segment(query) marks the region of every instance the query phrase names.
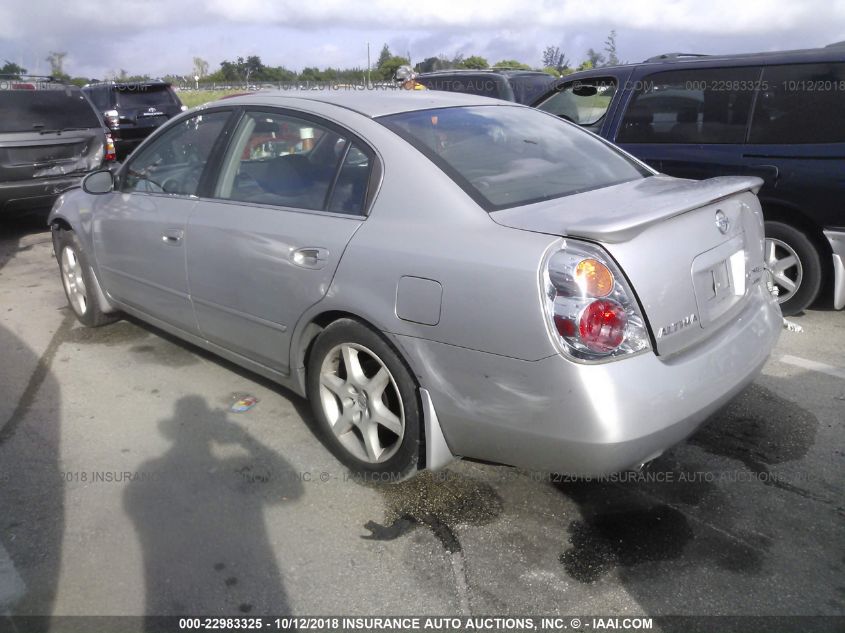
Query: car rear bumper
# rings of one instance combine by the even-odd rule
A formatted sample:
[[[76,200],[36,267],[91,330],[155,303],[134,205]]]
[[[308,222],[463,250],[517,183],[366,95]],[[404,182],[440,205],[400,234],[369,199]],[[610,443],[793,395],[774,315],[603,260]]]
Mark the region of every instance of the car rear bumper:
[[[28,181],[19,181],[0,183],[0,216],[9,215],[43,209],[48,211],[57,197],[66,190],[79,186],[85,173],[54,178],[41,178]]]
[[[756,378],[777,340],[783,325],[777,302],[760,283],[752,289],[749,304],[731,324],[695,348],[664,359],[651,352],[618,361],[592,365],[578,364],[558,355],[530,362],[407,337],[395,337],[397,343],[408,353],[424,387],[429,391],[444,435],[452,454],[542,471],[598,476],[637,467],[692,434],[709,417]]]
[[[831,245],[834,270],[834,296],[833,298],[834,308],[838,310],[845,308],[845,232],[838,231],[827,230],[823,232]]]

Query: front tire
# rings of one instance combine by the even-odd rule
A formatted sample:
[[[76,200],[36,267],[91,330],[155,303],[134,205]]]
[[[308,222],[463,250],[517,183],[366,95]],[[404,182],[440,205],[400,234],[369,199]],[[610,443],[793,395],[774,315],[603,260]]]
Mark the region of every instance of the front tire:
[[[396,352],[381,336],[360,322],[350,319],[341,319],[331,324],[319,335],[310,354],[307,371],[307,394],[320,429],[334,455],[353,472],[363,475],[391,475],[386,478],[378,477],[373,480],[395,482],[415,474],[419,458],[421,414],[416,385],[410,373]]]
[[[93,272],[77,237],[73,231],[61,230],[57,242],[57,257],[63,286],[69,305],[80,323],[88,327],[97,327],[113,322],[118,318],[114,315],[103,312],[95,289],[96,285],[93,276]]]
[[[820,255],[810,238],[803,232],[788,224],[775,221],[766,221],[765,226],[766,237],[765,248],[766,266],[772,271],[774,284],[778,287],[779,293],[778,299],[784,316],[790,316],[801,312],[814,302],[821,288],[822,270]]]

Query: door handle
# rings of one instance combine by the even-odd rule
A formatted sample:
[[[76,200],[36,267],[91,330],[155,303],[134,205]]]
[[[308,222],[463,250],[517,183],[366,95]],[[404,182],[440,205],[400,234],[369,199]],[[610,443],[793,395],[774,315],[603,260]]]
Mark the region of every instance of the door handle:
[[[292,262],[296,265],[304,268],[317,269],[324,267],[328,260],[329,252],[327,249],[320,247],[304,247],[293,251],[291,258]]]
[[[172,245],[179,245],[182,241],[184,235],[184,231],[180,229],[168,229],[163,232],[162,237],[162,241],[167,244]]]

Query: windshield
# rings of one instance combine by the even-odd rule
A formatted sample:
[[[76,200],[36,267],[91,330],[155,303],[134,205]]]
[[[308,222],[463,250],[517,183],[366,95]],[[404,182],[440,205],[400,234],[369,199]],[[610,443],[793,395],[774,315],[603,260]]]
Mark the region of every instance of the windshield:
[[[551,113],[581,125],[587,126],[595,124],[603,118],[609,107],[616,90],[616,82],[611,79],[593,79],[570,82],[564,85],[562,89],[537,106],[541,110]]]
[[[101,124],[91,105],[78,88],[61,88],[56,89],[16,90],[0,90],[0,110],[3,114],[0,118],[0,132],[20,132],[64,130],[70,128],[99,128]]]
[[[476,106],[417,111],[381,117],[378,120],[422,151],[482,206],[489,211],[536,202],[612,185],[643,177],[650,173],[610,145],[578,128],[531,108],[515,106]]]
[[[176,103],[169,87],[165,86],[157,86],[140,85],[136,86],[128,86],[124,88],[118,88],[117,93],[117,103],[120,108],[141,108],[171,106]]]

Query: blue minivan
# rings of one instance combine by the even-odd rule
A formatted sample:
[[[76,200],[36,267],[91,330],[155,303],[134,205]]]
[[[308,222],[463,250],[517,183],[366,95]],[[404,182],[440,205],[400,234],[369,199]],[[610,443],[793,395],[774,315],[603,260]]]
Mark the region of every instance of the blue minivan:
[[[699,179],[722,175],[755,175],[765,182],[759,193],[766,221],[766,255],[784,315],[797,314],[821,297],[838,309],[845,308],[845,42],[818,49],[724,56],[667,54],[640,63],[593,69],[563,77],[532,105],[576,123],[611,141],[663,173],[679,177]]]

